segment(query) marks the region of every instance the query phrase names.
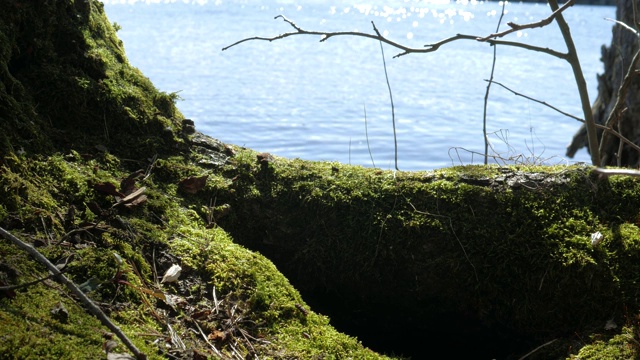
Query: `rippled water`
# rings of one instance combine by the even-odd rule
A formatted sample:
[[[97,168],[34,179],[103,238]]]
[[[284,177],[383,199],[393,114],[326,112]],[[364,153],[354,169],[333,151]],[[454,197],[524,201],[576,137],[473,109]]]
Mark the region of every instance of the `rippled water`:
[[[486,35],[495,31],[502,7],[500,2],[396,1],[379,1],[364,5],[346,1],[180,1],[104,1],[107,16],[122,27],[119,33],[131,63],[142,70],[160,90],[179,93],[183,100],[177,104],[184,115],[194,120],[199,130],[223,141],[282,156],[335,161],[384,168],[394,168],[394,143],[390,102],[379,42],[369,39],[350,37],[335,37],[321,43],[319,36],[293,36],[273,42],[249,41],[222,52],[223,47],[245,38],[256,36],[271,37],[294,29],[274,15],[283,14],[305,30],[373,32],[371,22],[390,39],[416,48],[462,33],[472,35]],[[482,163],[481,156],[470,153],[484,150],[482,127],[484,99],[494,49],[486,44],[464,40],[444,45],[436,52],[391,58],[400,51],[389,46],[384,47],[388,74],[394,100],[398,146],[398,165],[401,170],[426,170],[459,164]],[[519,161],[545,160],[550,163],[581,161],[590,162],[586,150],[581,150],[574,159],[564,159],[565,148],[580,123],[494,85],[489,96],[487,126],[497,153],[504,157],[523,155]],[[514,90],[548,103],[582,118],[579,98],[569,64],[548,55],[500,45],[497,49],[495,79]],[[612,23],[603,19],[615,17],[615,7],[577,5],[565,13],[580,55],[592,102],[596,94],[596,74],[602,72],[599,47],[610,42]],[[562,51],[566,49],[556,24],[545,28],[520,31],[504,38]],[[546,4],[507,3],[501,30],[507,29],[506,22],[526,23],[546,17],[550,12]],[[368,150],[367,133],[373,162]]]

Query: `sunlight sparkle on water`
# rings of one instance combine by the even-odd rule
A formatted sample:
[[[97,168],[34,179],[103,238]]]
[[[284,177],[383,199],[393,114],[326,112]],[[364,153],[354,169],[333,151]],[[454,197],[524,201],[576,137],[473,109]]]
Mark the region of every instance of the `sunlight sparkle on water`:
[[[146,5],[153,4],[160,4],[162,3],[167,4],[178,3],[191,4],[204,5],[208,3],[208,0],[99,0],[106,4],[126,4],[133,5],[137,3],[148,4]],[[216,5],[220,5],[222,2],[221,0],[217,0],[213,3]]]
[[[371,4],[356,4],[353,6],[361,12],[359,13],[361,13],[367,16],[369,15],[373,7]]]

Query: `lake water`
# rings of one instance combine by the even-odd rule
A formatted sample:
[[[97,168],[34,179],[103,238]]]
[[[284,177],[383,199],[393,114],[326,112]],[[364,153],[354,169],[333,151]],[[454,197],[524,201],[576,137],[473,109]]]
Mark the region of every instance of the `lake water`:
[[[179,93],[178,107],[185,116],[194,120],[199,131],[223,141],[280,156],[332,161],[394,169],[394,141],[390,101],[379,42],[371,39],[343,36],[320,42],[320,36],[302,35],[274,41],[248,41],[222,52],[222,48],[244,38],[257,36],[272,37],[294,28],[274,16],[282,14],[305,30],[373,32],[371,22],[389,39],[416,48],[462,33],[481,36],[495,32],[502,9],[502,2],[380,1],[363,4],[353,1],[205,1],[160,1],[104,0],[107,17],[120,26],[119,37],[123,40],[129,61],[149,77],[160,90]],[[484,99],[493,57],[493,47],[467,39],[443,45],[438,51],[392,58],[401,51],[385,45],[386,65],[394,102],[400,170],[428,170],[449,166],[482,162]],[[564,150],[581,123],[494,85],[491,89],[487,110],[487,127],[496,154],[520,162],[570,163],[590,161],[584,148],[572,159],[566,159]],[[514,47],[498,46],[494,80],[522,94],[544,101],[562,110],[582,118],[580,102],[570,66],[564,60]],[[576,5],[564,12],[575,40],[592,103],[597,93],[596,74],[603,72],[599,48],[610,43],[612,23],[603,18],[615,18],[615,7]],[[548,27],[521,31],[502,38],[563,51],[567,50],[555,22]],[[547,17],[551,12],[546,4],[507,3],[501,30],[507,29],[506,22],[527,23]]]

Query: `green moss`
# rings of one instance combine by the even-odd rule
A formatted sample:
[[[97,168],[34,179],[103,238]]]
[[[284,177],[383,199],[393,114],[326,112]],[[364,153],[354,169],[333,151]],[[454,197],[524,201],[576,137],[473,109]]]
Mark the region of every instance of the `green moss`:
[[[391,323],[400,316],[427,321],[440,313],[473,312],[483,324],[533,336],[548,336],[606,321],[613,311],[619,313],[637,310],[637,228],[628,221],[636,221],[640,190],[636,180],[613,178],[609,181],[596,181],[584,167],[459,167],[428,172],[402,173],[327,163],[280,159],[260,165],[253,152],[244,152],[236,158],[235,170],[225,175],[236,180],[222,197],[234,210],[220,224],[245,245],[262,252],[275,261],[303,292],[336,291],[346,303],[354,302],[366,316],[380,318],[379,309],[390,302],[394,303],[395,314],[380,321]],[[598,246],[591,246],[591,233],[601,231],[606,239]]]
[[[29,153],[73,148],[86,151],[100,145],[121,156],[135,159],[152,156],[159,151],[175,152],[183,140],[176,135],[182,116],[174,105],[176,95],[159,92],[145,76],[127,62],[122,44],[104,13],[103,4],[97,1],[75,1],[67,0],[41,6],[7,3],[5,14],[0,19],[1,38],[0,77],[4,89],[1,104],[4,117],[0,120],[2,152],[23,150]],[[22,24],[29,24],[27,31]]]
[[[101,347],[104,340],[98,330],[102,328],[99,321],[86,313],[84,309],[76,303],[65,296],[42,285],[37,285],[19,293],[14,299],[0,299],[0,326],[2,330],[0,334],[0,353],[11,358],[32,359],[74,358],[91,359],[104,359]],[[50,312],[60,303],[68,311],[68,316],[57,317]]]
[[[6,2],[0,21],[0,225],[32,243],[52,261],[67,261],[66,274],[78,284],[92,279],[102,285],[88,292],[147,354],[160,357],[168,344],[154,345],[155,337],[171,339],[172,349],[178,349],[177,333],[188,349],[213,353],[212,342],[223,358],[234,351],[263,358],[387,358],[364,347],[357,339],[334,330],[327,318],[311,310],[299,292],[338,294],[345,313],[350,307],[396,331],[408,323],[428,324],[449,314],[462,314],[490,329],[500,329],[537,342],[577,332],[585,335],[579,345],[566,337],[532,356],[596,358],[636,356],[640,301],[640,236],[638,226],[640,185],[628,177],[595,178],[587,167],[465,166],[426,172],[395,172],[334,163],[260,156],[252,150],[240,150],[224,164],[195,165],[206,159],[180,131],[182,116],[174,105],[177,95],[160,92],[128,61],[100,2],[67,0],[39,4]],[[19,357],[102,358],[102,325],[83,311],[66,291],[50,282],[0,294],[0,353]],[[20,284],[46,275],[44,268],[6,242],[0,244],[0,284]],[[145,188],[146,202],[131,206],[115,205],[115,196],[98,191],[95,184],[119,183],[140,168],[144,174],[135,185]],[[179,185],[188,176],[206,176],[206,184],[194,194]],[[160,283],[163,273],[174,263],[183,268],[178,282]],[[53,318],[50,309],[61,301],[69,311],[69,319]],[[624,327],[616,334],[600,329],[612,316]],[[598,246],[591,245],[591,235],[599,230],[605,238]]]
[[[217,192],[228,191],[229,181],[220,175],[213,174],[202,191],[204,195],[180,194],[175,184],[177,179],[198,170],[178,157],[162,160],[157,172],[137,184],[147,188],[148,201],[138,208],[113,210],[107,217],[102,218],[87,209],[86,204],[93,200],[107,210],[115,201],[112,196],[97,192],[92,184],[101,183],[117,184],[128,175],[127,169],[109,156],[85,160],[75,152],[65,156],[33,157],[11,155],[5,159],[0,179],[6,199],[3,204],[7,209],[3,222],[5,227],[17,218],[26,230],[35,231],[34,238],[54,240],[40,250],[53,261],[67,260],[66,274],[79,285],[90,280],[101,286],[90,286],[90,296],[98,302],[123,304],[110,314],[123,328],[135,332],[151,333],[166,331],[166,317],[156,308],[165,302],[155,295],[186,291],[202,301],[201,291],[210,292],[214,285],[218,296],[240,311],[258,327],[246,325],[253,335],[269,339],[270,343],[261,350],[266,354],[286,353],[294,357],[321,355],[338,358],[346,354],[357,357],[379,357],[372,352],[363,348],[357,340],[337,332],[328,325],[328,320],[308,321],[319,315],[304,315],[297,306],[307,307],[299,294],[267,259],[237,244],[219,227],[205,228],[202,206]],[[168,264],[165,259],[162,263],[153,262],[154,256],[161,258],[168,255],[182,266],[187,288],[158,287],[158,280]],[[6,265],[21,274],[34,266],[21,263],[26,256],[5,244]],[[11,313],[10,303],[24,303],[29,298],[17,297],[6,301],[0,309],[0,314]],[[326,338],[315,334],[312,341],[294,339],[290,333],[328,334]],[[63,219],[72,205],[77,208],[73,219]],[[5,349],[12,352],[21,340],[7,342]],[[134,337],[135,342],[153,353],[149,344]],[[72,232],[82,223],[92,225],[81,231]],[[64,296],[54,289],[47,289],[52,297]],[[188,325],[174,324],[176,328],[186,331]],[[223,323],[214,321],[210,325],[213,330]],[[95,335],[94,330],[81,328],[79,333],[90,332]],[[23,332],[16,330],[16,339],[22,339]],[[166,169],[183,169],[173,175]],[[114,253],[125,262],[119,266]],[[11,326],[17,326],[16,318],[11,317]],[[203,340],[196,337],[190,340],[196,344]],[[26,281],[16,276],[11,282]]]
[[[245,314],[253,323],[260,324],[259,335],[278,340],[266,348],[266,353],[276,357],[312,358],[316,356],[331,358],[385,358],[366,349],[355,339],[340,333],[331,328],[327,319],[312,312],[305,313],[298,309],[305,304],[298,292],[293,289],[286,278],[267,259],[232,242],[228,235],[218,228],[207,230],[197,230],[192,226],[178,229],[181,237],[171,242],[171,248],[190,272],[204,273],[209,277],[218,294],[229,294],[237,303],[242,302],[249,310]]]
[[[637,342],[638,338],[637,334],[638,328],[624,327],[619,335],[612,336],[602,339],[602,336],[595,336],[592,343],[581,348],[577,354],[571,356],[569,359],[583,359],[594,360],[617,359],[634,359],[638,357],[638,352],[639,348]]]

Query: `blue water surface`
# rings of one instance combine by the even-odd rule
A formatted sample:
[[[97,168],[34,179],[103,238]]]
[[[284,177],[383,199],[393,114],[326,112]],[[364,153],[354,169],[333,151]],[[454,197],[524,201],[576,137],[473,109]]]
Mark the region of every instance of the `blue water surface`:
[[[118,33],[124,44],[130,62],[148,76],[160,90],[180,94],[179,108],[185,116],[194,120],[199,130],[222,141],[287,157],[334,161],[390,169],[395,168],[394,139],[390,101],[379,41],[351,36],[333,37],[322,43],[317,35],[297,35],[274,41],[250,40],[222,52],[222,48],[248,37],[272,37],[295,29],[276,15],[282,15],[308,31],[356,31],[373,33],[372,22],[387,39],[418,49],[460,33],[481,36],[495,32],[504,3],[495,1],[380,1],[365,3],[345,1],[160,1],[104,0],[107,17],[122,28]],[[387,45],[383,46],[395,113],[399,170],[429,170],[453,165],[482,163],[484,99],[493,58],[492,46],[467,39],[444,44],[438,51],[392,58],[402,51]],[[493,147],[492,154],[516,162],[572,163],[590,160],[585,148],[572,159],[565,158],[565,148],[581,124],[534,101],[516,96],[504,88],[492,86],[487,107],[487,130]],[[498,45],[494,80],[520,93],[547,103],[582,118],[580,100],[569,64],[544,53]],[[592,103],[597,93],[596,75],[601,72],[600,47],[611,42],[612,22],[604,19],[615,17],[615,7],[576,5],[565,12],[582,64]],[[548,27],[518,31],[502,39],[567,51],[558,28],[554,22]],[[547,4],[506,3],[500,30],[506,30],[509,21],[521,24],[539,20],[551,14]]]

